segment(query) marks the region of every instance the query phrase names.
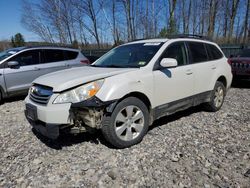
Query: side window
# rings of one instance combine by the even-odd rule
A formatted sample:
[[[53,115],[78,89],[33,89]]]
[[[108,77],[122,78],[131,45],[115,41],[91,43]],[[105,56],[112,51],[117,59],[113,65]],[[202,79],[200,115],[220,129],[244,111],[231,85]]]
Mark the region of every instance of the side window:
[[[204,44],[199,42],[188,42],[189,49],[191,53],[190,53],[192,60],[193,63],[196,63],[203,62],[208,60],[207,54]]]
[[[178,66],[184,65],[187,64],[187,58],[184,42],[179,42],[172,44],[168,47],[167,48],[161,57],[161,59],[164,58],[173,58],[177,60]]]
[[[78,52],[74,51],[69,51],[65,50],[64,52],[65,56],[65,60],[72,60],[77,58],[78,54]]]
[[[30,51],[26,51],[19,54],[15,56],[8,60],[9,61],[17,61],[20,65],[21,66],[25,66],[39,64],[39,54],[40,54],[39,50],[28,50]]]
[[[43,57],[43,63],[49,63],[61,61],[64,61],[64,55],[63,50],[46,50],[48,49],[44,50]]]
[[[216,46],[210,44],[206,44],[206,47],[208,51],[209,57],[210,60],[214,60],[219,59],[223,57],[223,55],[220,51]]]

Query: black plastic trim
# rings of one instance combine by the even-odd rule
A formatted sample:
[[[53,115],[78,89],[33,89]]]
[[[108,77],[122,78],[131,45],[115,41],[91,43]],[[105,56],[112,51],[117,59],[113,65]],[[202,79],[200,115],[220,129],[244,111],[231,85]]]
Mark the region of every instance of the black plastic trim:
[[[160,118],[164,116],[172,114],[178,111],[184,110],[190,107],[199,105],[200,104],[205,102],[209,102],[211,96],[211,92],[213,91],[209,91],[205,92],[198,94],[185,98],[175,101],[158,106],[153,109],[153,119],[155,120]]]

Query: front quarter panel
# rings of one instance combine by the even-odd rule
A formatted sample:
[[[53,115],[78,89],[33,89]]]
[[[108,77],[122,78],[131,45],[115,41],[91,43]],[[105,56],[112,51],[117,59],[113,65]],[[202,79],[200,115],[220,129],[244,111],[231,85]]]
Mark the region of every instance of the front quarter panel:
[[[96,96],[103,101],[109,101],[123,98],[124,96],[133,92],[139,92],[147,96],[150,102],[152,107],[154,107],[153,94],[153,86],[152,71],[144,70],[142,68],[135,71],[125,73],[106,78],[102,87]]]

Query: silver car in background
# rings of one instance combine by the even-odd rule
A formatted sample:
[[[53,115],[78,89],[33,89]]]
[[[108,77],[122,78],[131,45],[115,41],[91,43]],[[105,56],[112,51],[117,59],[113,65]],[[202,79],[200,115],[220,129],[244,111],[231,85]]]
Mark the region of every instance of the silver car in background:
[[[19,47],[0,52],[0,101],[4,98],[19,95],[26,94],[33,80],[42,75],[56,71],[73,67],[86,65],[90,63],[88,59],[82,54],[80,50],[73,49],[69,48],[59,47]]]

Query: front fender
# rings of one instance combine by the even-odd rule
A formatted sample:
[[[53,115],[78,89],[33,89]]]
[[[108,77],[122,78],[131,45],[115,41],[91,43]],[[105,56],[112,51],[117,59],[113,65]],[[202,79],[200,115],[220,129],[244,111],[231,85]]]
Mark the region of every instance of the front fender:
[[[132,72],[124,74],[115,76],[105,79],[105,81],[102,87],[96,96],[103,101],[107,101],[118,100],[129,94],[129,93],[136,92],[142,93],[147,96],[151,103],[153,105],[154,101],[152,101],[149,99],[153,99],[153,80],[150,73],[151,72],[147,73],[140,74],[138,73],[136,73]]]

